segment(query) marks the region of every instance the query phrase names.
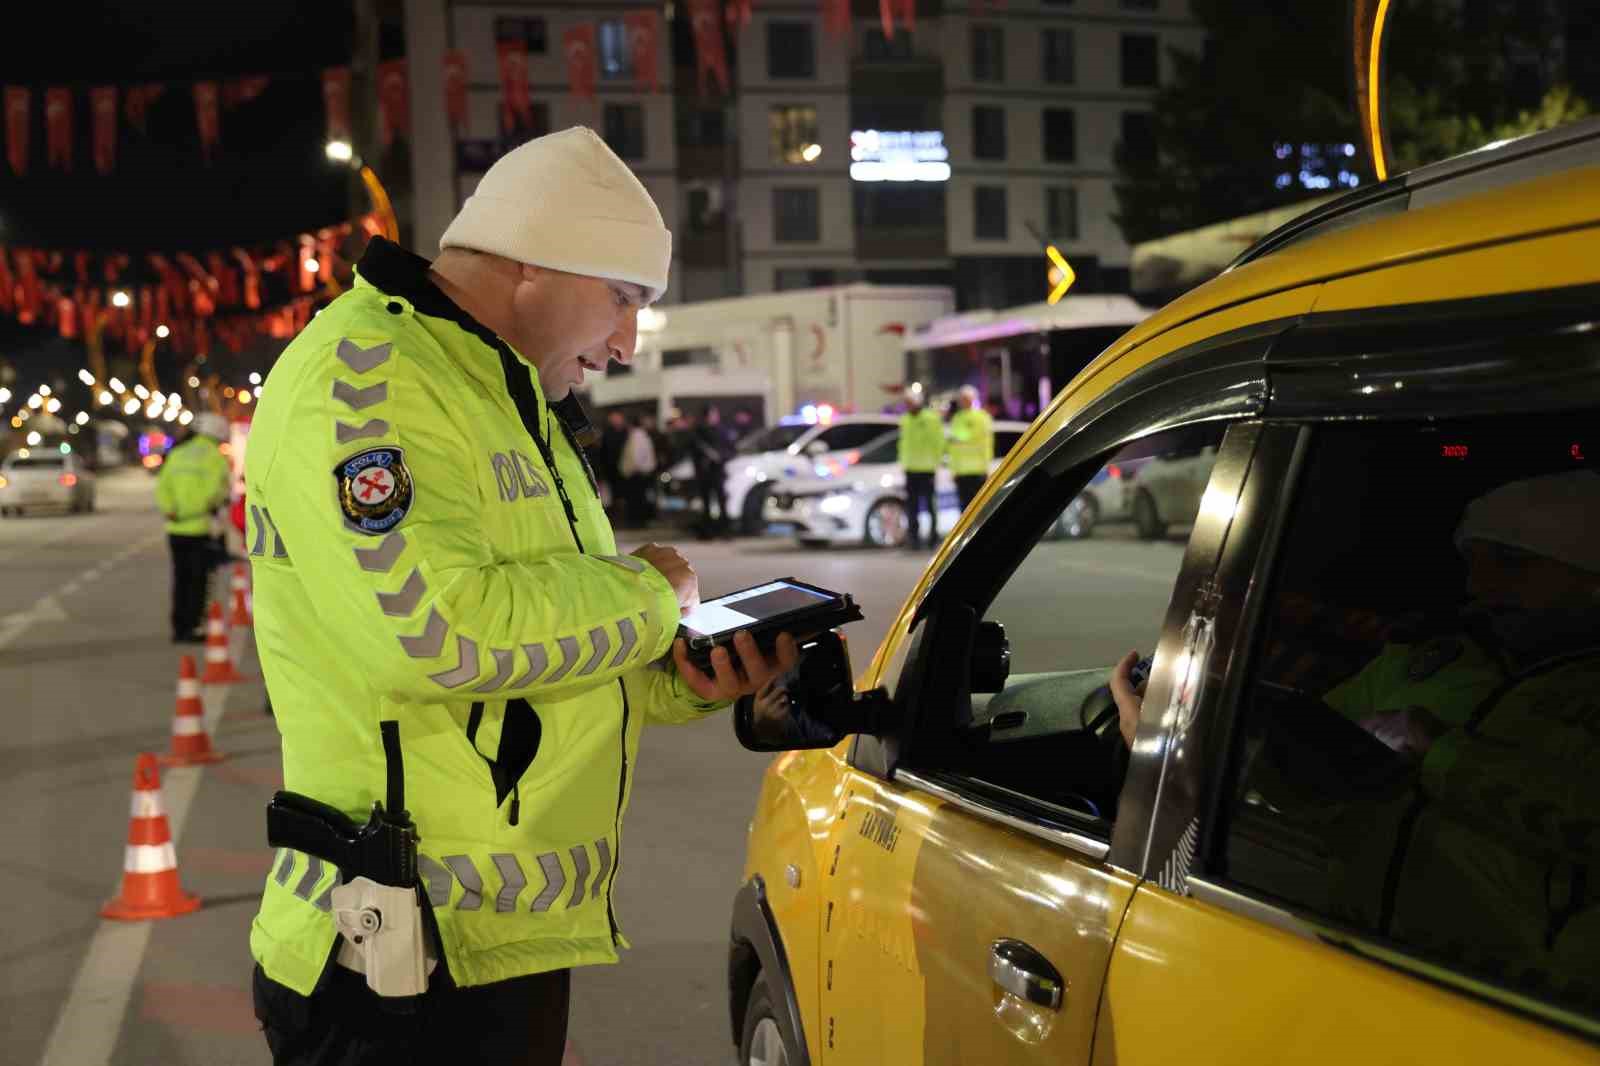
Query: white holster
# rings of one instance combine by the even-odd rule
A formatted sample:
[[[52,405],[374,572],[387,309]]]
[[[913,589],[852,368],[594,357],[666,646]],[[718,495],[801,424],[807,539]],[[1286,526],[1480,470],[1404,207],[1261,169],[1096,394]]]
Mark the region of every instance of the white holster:
[[[435,960],[430,957],[422,920],[422,914],[415,889],[383,885],[363,876],[335,887],[331,895],[332,911],[342,938],[337,961],[348,968],[365,974],[368,986],[381,997],[417,996],[424,992]]]

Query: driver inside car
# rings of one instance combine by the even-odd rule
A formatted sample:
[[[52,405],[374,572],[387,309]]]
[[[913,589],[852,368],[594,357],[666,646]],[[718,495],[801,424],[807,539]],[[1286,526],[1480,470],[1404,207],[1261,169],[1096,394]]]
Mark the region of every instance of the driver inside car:
[[[1454,539],[1468,566],[1468,603],[1451,625],[1435,626],[1409,642],[1393,641],[1356,674],[1327,692],[1322,702],[1396,751],[1410,766],[1405,794],[1379,801],[1345,800],[1342,813],[1317,817],[1285,807],[1289,818],[1321,825],[1330,853],[1330,893],[1354,922],[1518,984],[1543,982],[1556,973],[1578,982],[1567,994],[1600,1003],[1600,877],[1591,876],[1600,852],[1600,536],[1600,473],[1577,471],[1518,480],[1499,486],[1468,504]],[[1113,668],[1110,685],[1123,741],[1132,744],[1143,696],[1128,676],[1138,656],[1132,652]],[[1291,780],[1302,767],[1272,767],[1279,779]]]

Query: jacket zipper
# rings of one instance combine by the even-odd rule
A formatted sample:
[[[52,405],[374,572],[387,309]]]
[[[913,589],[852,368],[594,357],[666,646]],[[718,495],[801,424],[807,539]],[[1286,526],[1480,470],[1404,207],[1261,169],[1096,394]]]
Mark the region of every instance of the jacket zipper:
[[[578,529],[575,511],[564,485],[549,437],[550,407],[546,404],[544,433],[540,433],[536,417],[529,418],[516,394],[521,391],[513,374],[514,358],[507,350],[502,350],[503,369],[513,403],[549,469],[568,522],[569,530],[580,553],[585,551]],[[620,752],[619,790],[614,823],[612,863],[606,887],[607,914],[613,942],[617,941],[620,932],[615,917],[612,890],[621,858],[620,825],[629,767],[626,745],[630,711],[625,685],[620,676],[617,681],[622,700],[623,710],[619,742]],[[567,424],[558,418],[563,434],[587,471],[587,460]],[[537,415],[537,403],[535,399],[533,414]]]

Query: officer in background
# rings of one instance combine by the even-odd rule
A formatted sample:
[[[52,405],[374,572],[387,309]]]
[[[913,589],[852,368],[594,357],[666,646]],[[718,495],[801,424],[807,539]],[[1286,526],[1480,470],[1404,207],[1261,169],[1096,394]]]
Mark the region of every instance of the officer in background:
[[[173,574],[171,616],[173,643],[197,643],[203,640],[202,624],[206,601],[207,576],[218,559],[211,529],[214,513],[228,502],[230,491],[230,464],[218,446],[228,435],[228,422],[220,414],[202,413],[193,420],[188,437],[169,451],[158,474],[156,493],[158,506],[165,518]]]
[[[903,392],[907,410],[899,419],[898,461],[904,473],[907,494],[909,523],[907,547],[913,549],[923,547],[919,519],[921,511],[926,507],[929,521],[927,547],[936,547],[940,541],[935,490],[935,475],[946,450],[944,426],[938,414],[925,406],[925,393],[920,383],[913,383]]]
[[[950,419],[948,452],[961,509],[965,511],[982,487],[994,458],[994,434],[992,417],[978,403],[978,390],[972,385],[963,385],[958,392],[957,409]]]
[[[330,806],[359,824],[395,784],[420,836],[416,861],[426,904],[419,915],[386,915],[373,937],[400,935],[410,972],[427,974],[421,996],[379,997],[381,951],[338,932],[332,864],[285,847],[277,853],[251,933],[256,1011],[277,1064],[437,1062],[556,1065],[564,1054],[571,967],[616,961],[625,941],[611,902],[643,723],[698,721],[797,662],[794,641],[782,637],[774,663],[741,634],[737,662],[719,648],[708,676],[691,664],[675,635],[681,612],[699,604],[698,577],[675,549],[652,544],[620,556],[578,439],[587,422],[569,391],[634,351],[637,314],[667,286],[671,239],[653,200],[634,175],[590,129],[574,128],[530,141],[495,162],[444,234],[432,264],[376,237],[359,262],[355,286],[319,313],[276,362],[256,413],[247,465],[257,647],[282,739],[285,790]]]

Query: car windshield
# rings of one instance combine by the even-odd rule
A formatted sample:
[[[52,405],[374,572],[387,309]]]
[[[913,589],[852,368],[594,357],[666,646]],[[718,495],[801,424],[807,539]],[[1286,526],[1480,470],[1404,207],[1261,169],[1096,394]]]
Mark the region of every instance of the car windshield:
[[[774,426],[755,431],[744,438],[736,445],[736,453],[742,455],[749,455],[772,451],[781,451],[812,427],[807,423]]]

